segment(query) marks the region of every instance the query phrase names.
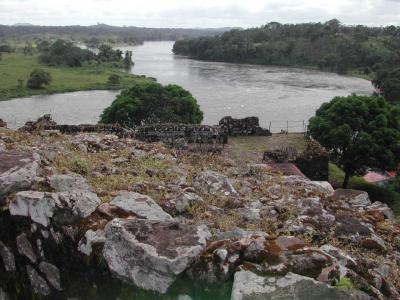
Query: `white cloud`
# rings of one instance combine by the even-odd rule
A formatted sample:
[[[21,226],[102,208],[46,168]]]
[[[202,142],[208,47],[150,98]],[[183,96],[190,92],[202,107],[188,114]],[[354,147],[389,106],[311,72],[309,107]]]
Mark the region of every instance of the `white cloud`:
[[[129,25],[153,27],[183,27],[258,26],[273,20],[285,23],[312,22],[325,21],[336,17],[346,24],[384,25],[391,24],[400,25],[400,1],[392,0],[337,0],[333,1],[311,0],[288,0],[284,1],[272,0],[204,0],[200,1],[182,0],[132,0],[128,1],[120,0],[0,0],[0,24],[6,24],[23,23],[27,22],[40,25],[70,25],[74,24],[87,25],[94,24],[98,22],[114,25]]]

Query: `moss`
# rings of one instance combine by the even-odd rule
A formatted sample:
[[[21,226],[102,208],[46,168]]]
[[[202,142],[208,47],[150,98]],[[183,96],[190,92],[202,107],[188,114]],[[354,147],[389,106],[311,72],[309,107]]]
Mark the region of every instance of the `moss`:
[[[344,288],[353,289],[355,288],[355,286],[351,279],[347,277],[341,277],[340,280],[336,286],[336,287],[340,288]]]

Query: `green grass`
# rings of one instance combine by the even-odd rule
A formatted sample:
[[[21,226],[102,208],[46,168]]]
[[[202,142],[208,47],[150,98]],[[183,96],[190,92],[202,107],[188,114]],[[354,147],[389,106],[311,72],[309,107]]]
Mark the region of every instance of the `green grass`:
[[[20,52],[13,53],[2,53],[2,60],[0,60],[0,101],[13,98],[43,94],[61,93],[84,90],[116,90],[124,88],[136,82],[151,80],[150,79],[130,74],[110,65],[94,63],[75,68],[58,66],[52,67],[39,64],[37,59],[37,55],[27,56]],[[26,87],[26,82],[29,77],[30,72],[36,68],[41,68],[47,71],[51,74],[52,80],[51,84],[43,89],[30,89]],[[118,74],[121,78],[121,83],[117,85],[112,85],[108,83],[108,78],[111,74]],[[20,88],[18,80],[24,80],[24,85]]]
[[[367,182],[361,177],[355,176],[350,178],[349,184],[349,188],[365,191],[369,194],[370,199],[373,201],[379,201],[388,204],[392,209],[397,217],[400,217],[400,193],[395,192],[383,187],[373,184]],[[344,177],[344,172],[338,167],[334,164],[330,163],[329,168],[329,180],[331,184],[335,187],[340,187],[343,181]]]

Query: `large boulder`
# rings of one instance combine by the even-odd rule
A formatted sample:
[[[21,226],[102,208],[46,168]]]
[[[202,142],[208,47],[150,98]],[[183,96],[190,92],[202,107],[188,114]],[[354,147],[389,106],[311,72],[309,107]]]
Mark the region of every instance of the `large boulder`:
[[[35,294],[38,294],[44,296],[48,296],[51,292],[51,291],[45,279],[39,275],[39,274],[34,268],[29,265],[26,267],[29,280],[33,290]]]
[[[209,171],[204,171],[199,174],[195,177],[193,181],[193,185],[197,192],[204,194],[222,194],[228,196],[236,196],[237,192],[228,178],[224,175],[217,172],[208,170]]]
[[[74,190],[76,191],[57,193],[49,193],[33,191],[25,191],[17,193],[15,199],[12,200],[9,206],[10,214],[14,216],[23,216],[30,217],[32,221],[33,221],[47,227],[52,219],[61,224],[72,224],[77,222],[82,219],[87,217],[96,210],[101,201],[96,194],[85,190]]]
[[[332,186],[328,182],[324,181],[312,181],[305,177],[293,175],[294,176],[283,176],[284,183],[287,188],[303,191],[305,194],[305,196],[317,195],[325,197],[331,196],[334,194],[334,190]]]
[[[115,206],[129,213],[133,213],[139,217],[148,219],[149,220],[163,221],[168,220],[172,220],[172,217],[167,213],[151,198],[145,195],[140,194],[135,192],[121,192],[118,196],[113,199],[110,203]]]
[[[235,274],[231,300],[251,300],[272,299],[321,300],[319,299],[330,300],[350,300],[352,299],[363,300],[372,299],[367,295],[361,291],[346,289],[339,289],[317,281],[313,279],[292,273],[288,273],[285,277],[265,277],[259,276],[249,271],[240,271]]]
[[[3,196],[9,193],[29,189],[32,185],[36,178],[40,163],[40,159],[39,155],[33,153],[13,152],[0,152],[0,201]]]
[[[13,216],[23,216],[30,217],[32,221],[40,224],[46,227],[50,224],[50,220],[53,216],[57,200],[57,195],[50,193],[46,193],[34,191],[24,191],[16,194],[16,196],[10,204],[9,207],[10,214]]]
[[[194,226],[182,224],[172,221],[159,221],[136,219],[114,219],[105,227],[106,235],[106,242],[103,249],[103,256],[111,271],[119,278],[129,283],[134,284],[142,289],[156,291],[160,293],[165,293],[169,287],[175,280],[178,275],[185,271],[204,250],[206,246],[206,239],[211,235],[205,226]]]

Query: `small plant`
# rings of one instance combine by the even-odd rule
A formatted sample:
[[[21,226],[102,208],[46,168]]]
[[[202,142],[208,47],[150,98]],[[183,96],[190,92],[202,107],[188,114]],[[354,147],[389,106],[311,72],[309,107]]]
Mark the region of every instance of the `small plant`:
[[[336,287],[341,288],[345,288],[354,289],[355,287],[355,286],[351,279],[347,277],[341,277],[340,280],[336,286]]]

